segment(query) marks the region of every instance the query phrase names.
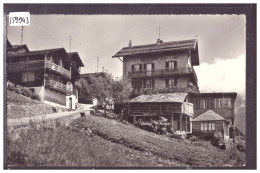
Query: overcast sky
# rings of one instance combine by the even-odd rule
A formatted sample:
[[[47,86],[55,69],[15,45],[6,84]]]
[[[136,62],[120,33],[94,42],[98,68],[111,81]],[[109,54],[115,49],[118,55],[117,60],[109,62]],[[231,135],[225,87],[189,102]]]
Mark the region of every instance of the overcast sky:
[[[243,96],[245,95],[245,25],[246,21],[244,15],[77,15],[44,15],[40,16],[31,16],[31,25],[24,28],[23,44],[27,44],[30,51],[37,50],[57,48],[64,47],[69,53],[69,34],[72,38],[72,44],[71,51],[78,52],[85,66],[82,70],[82,73],[97,72],[97,57],[99,57],[99,72],[103,67],[116,76],[122,76],[122,62],[116,58],[111,59],[113,55],[123,47],[128,46],[129,40],[132,40],[132,44],[135,45],[155,43],[159,36],[159,24],[161,29],[161,39],[165,42],[170,41],[190,39],[198,39],[200,66],[195,68],[198,77],[200,90],[202,92],[227,92],[234,91]],[[12,44],[20,44],[21,40],[21,27],[8,27],[7,37]]]

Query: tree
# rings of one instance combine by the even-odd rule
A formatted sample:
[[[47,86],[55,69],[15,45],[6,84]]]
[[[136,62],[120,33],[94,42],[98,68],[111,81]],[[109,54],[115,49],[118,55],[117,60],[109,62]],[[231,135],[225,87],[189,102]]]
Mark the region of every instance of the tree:
[[[106,72],[102,72],[94,75],[90,75],[87,79],[82,79],[81,82],[83,85],[83,87],[88,95],[93,99],[95,98],[100,104],[104,110],[104,114],[106,115],[107,109],[107,105],[110,104],[119,103],[121,104],[125,102],[129,99],[129,97],[131,90],[132,89],[126,88],[127,86],[126,82],[121,79],[122,80],[114,80],[112,75],[110,73]]]

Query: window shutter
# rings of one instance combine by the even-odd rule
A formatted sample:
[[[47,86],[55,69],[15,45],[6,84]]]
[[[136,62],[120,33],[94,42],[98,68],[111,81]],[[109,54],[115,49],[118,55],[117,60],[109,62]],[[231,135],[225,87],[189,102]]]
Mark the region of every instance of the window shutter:
[[[146,70],[146,64],[144,64],[144,70]]]
[[[142,71],[142,64],[139,65],[139,70]]]
[[[155,86],[155,80],[152,80],[152,87],[154,90]]]
[[[177,61],[174,61],[174,69],[178,68],[177,67]]]
[[[132,71],[134,71],[134,65],[132,65]]]
[[[154,70],[154,63],[152,63],[152,70]]]
[[[164,80],[166,81],[166,86],[165,84],[166,88],[169,88],[169,79]]]
[[[169,67],[169,62],[166,62],[166,69],[170,68]]]

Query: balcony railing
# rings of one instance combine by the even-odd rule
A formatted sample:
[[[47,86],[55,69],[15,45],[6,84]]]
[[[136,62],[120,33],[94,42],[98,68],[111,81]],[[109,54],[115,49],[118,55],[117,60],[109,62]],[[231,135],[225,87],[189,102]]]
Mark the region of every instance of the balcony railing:
[[[147,88],[137,89],[133,89],[131,93],[134,96],[138,96],[144,94],[149,94],[166,93],[171,93],[182,92],[195,93],[199,93],[199,89],[198,86],[194,85],[192,86],[175,86],[171,88],[159,88],[153,89]]]
[[[12,72],[13,70],[13,72],[28,71],[35,71],[41,69],[45,68],[44,67],[44,60],[38,60],[34,61],[26,61],[22,62],[8,63],[7,66],[7,70],[8,72]]]
[[[148,71],[144,70],[140,71],[135,71],[129,72],[129,77],[134,78],[146,77],[153,76],[166,76],[173,75],[186,74],[190,74],[194,73],[196,76],[196,74],[193,68],[176,68],[174,69],[157,69]],[[197,80],[197,77],[196,78]]]
[[[49,87],[55,90],[65,93],[70,93],[72,92],[71,88],[69,88],[65,85],[56,81],[52,80],[48,80],[50,81],[45,81],[45,86]]]
[[[181,113],[185,114],[189,116],[193,116],[194,115],[193,110],[193,104],[188,102],[185,102],[180,105],[176,105],[172,104],[171,105],[163,103],[153,104],[130,104],[129,111],[130,116],[152,116],[171,115],[174,113]]]
[[[50,61],[46,60],[46,68],[47,68],[53,71],[57,72],[62,75],[69,78],[70,80],[71,76],[71,72],[70,71],[65,69],[60,66],[55,64]]]
[[[139,105],[134,104],[132,105],[130,105],[130,109],[129,112],[130,116],[151,116],[168,115],[172,115],[172,113],[181,113],[182,109],[181,105],[174,105],[168,106],[164,104],[160,105],[161,104],[156,105],[144,104],[137,104]]]
[[[184,102],[182,106],[182,112],[185,114],[192,116],[194,115],[193,108],[193,104],[188,102]]]

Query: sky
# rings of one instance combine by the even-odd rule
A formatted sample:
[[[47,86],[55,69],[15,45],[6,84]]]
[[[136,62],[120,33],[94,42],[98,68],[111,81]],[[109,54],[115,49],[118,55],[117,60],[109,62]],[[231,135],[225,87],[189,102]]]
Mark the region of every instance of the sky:
[[[35,15],[31,17],[31,26],[24,26],[23,44],[27,44],[30,51],[64,47],[70,53],[70,34],[71,36],[71,51],[78,52],[85,66],[81,69],[83,73],[89,73],[101,71],[103,67],[117,77],[122,77],[122,62],[116,58],[111,57],[122,48],[128,46],[130,39],[133,45],[139,45],[155,43],[159,36],[159,25],[160,27],[160,37],[164,42],[191,39],[198,39],[200,65],[194,67],[197,74],[199,87],[201,92],[236,92],[245,98],[245,61],[246,49],[245,51],[246,22],[245,15]],[[7,37],[12,44],[21,44],[21,27],[7,26]],[[97,56],[99,61],[97,70]]]

